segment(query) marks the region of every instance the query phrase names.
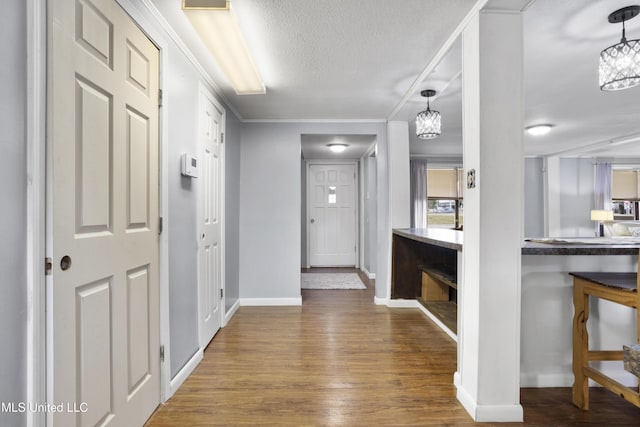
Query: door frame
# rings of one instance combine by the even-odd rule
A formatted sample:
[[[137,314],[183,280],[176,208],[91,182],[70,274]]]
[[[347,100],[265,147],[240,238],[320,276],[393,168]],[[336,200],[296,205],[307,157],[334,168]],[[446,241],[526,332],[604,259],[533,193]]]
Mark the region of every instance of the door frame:
[[[45,276],[45,258],[51,254],[48,237],[51,227],[47,216],[49,201],[47,187],[51,183],[50,168],[47,164],[47,130],[49,125],[48,116],[50,109],[47,96],[49,78],[47,56],[50,39],[47,8],[51,0],[26,0],[27,84],[26,105],[27,200],[26,273],[27,311],[26,402],[48,403],[49,377],[52,368],[47,365],[47,350],[52,332],[51,325],[46,323],[46,311],[51,302],[48,298],[46,289],[52,285],[51,276]],[[170,382],[168,272],[168,160],[166,155],[168,147],[168,137],[167,102],[159,111],[159,214],[163,219],[165,227],[159,238],[160,344],[165,346],[165,357],[160,366],[160,401],[165,402],[170,396],[169,390]],[[167,41],[142,14],[130,0],[114,0],[132,19],[135,23],[160,51],[159,72],[159,86],[161,90],[167,86],[164,72],[167,68]],[[34,412],[26,411],[27,427],[46,426],[46,412]]]
[[[226,195],[225,191],[226,179],[225,180],[226,166],[225,158],[226,152],[226,145],[224,140],[224,136],[226,132],[226,110],[214,95],[204,82],[200,81],[198,93],[198,127],[200,127],[200,115],[202,112],[202,96],[206,97],[213,104],[215,108],[222,112],[220,132],[221,141],[220,146],[220,179],[219,186],[220,196],[219,217],[221,230],[220,231],[220,251],[221,255],[220,262],[220,288],[223,296],[224,294],[225,286],[225,267],[226,261],[225,250],[226,246],[225,237],[225,205]],[[201,210],[202,195],[200,189],[198,189],[197,214],[198,222],[196,240],[202,234],[201,223],[202,225]],[[198,244],[198,252],[197,256],[198,264],[198,277],[197,281],[198,295],[198,310],[200,310],[201,286],[200,267],[199,263],[201,247]],[[223,297],[220,303],[219,323],[221,328],[225,326],[226,309],[225,298]],[[198,143],[198,155],[201,159],[203,148],[200,141]],[[205,348],[200,345],[202,331],[198,330],[198,335],[199,345],[202,352]],[[200,327],[200,312],[198,312],[198,327]],[[198,140],[201,137],[199,128],[198,133]]]
[[[306,268],[310,268],[310,228],[309,226],[311,218],[310,205],[310,165],[353,165],[355,169],[354,198],[354,202],[355,216],[357,220],[354,229],[355,234],[354,239],[354,243],[356,247],[355,256],[355,268],[360,269],[360,229],[361,225],[359,204],[360,194],[360,160],[305,160],[306,198],[306,216],[305,220],[306,248]]]

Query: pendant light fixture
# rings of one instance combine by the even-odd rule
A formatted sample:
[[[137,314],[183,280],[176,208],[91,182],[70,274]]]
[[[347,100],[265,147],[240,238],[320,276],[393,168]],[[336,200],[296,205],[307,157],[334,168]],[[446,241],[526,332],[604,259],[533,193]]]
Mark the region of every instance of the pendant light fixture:
[[[600,53],[599,70],[599,82],[601,90],[609,91],[620,90],[630,88],[640,84],[640,40],[627,40],[625,32],[625,21],[632,19],[640,13],[640,6],[635,5],[626,7],[615,11],[608,16],[609,23],[622,23],[622,37],[620,42],[605,49]]]
[[[433,139],[441,134],[441,116],[439,112],[430,109],[429,100],[430,97],[435,96],[436,92],[437,91],[429,89],[430,90],[424,90],[420,92],[420,95],[427,98],[427,109],[418,113],[416,120],[416,134],[419,139]]]

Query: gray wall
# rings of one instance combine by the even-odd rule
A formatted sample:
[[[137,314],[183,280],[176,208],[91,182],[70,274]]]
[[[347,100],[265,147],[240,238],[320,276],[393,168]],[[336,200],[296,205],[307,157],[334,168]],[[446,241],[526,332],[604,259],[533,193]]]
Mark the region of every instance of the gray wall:
[[[365,158],[361,163],[363,168],[364,182],[364,222],[363,226],[364,238],[364,268],[370,273],[375,274],[376,270],[376,246],[377,238],[376,234],[377,226],[377,192],[376,157],[371,156]]]
[[[593,159],[575,158],[560,158],[560,182],[555,184],[559,186],[561,196],[560,203],[560,223],[563,237],[594,237],[594,223],[590,219],[590,212],[594,205],[594,172]]]
[[[180,157],[182,153],[198,154],[198,115],[199,74],[171,42],[169,49],[169,61],[166,80],[168,87],[163,88],[168,110],[169,143],[168,154],[169,218],[167,225],[169,236],[169,284],[171,376],[174,377],[195,353],[198,349],[197,292],[197,180],[180,175]]]
[[[239,299],[239,216],[240,194],[240,154],[241,124],[231,110],[227,110],[225,138],[225,255],[225,307],[227,312]]]
[[[386,129],[384,123],[245,123],[242,130],[241,147],[240,242],[240,298],[300,298],[300,274],[302,227],[301,222],[302,186],[300,155],[300,137],[302,133],[333,134],[378,134],[378,145],[386,148]],[[380,233],[389,239],[389,230]]]
[[[27,322],[26,279],[26,219],[26,137],[25,133],[26,83],[25,3],[21,0],[4,1],[0,21],[0,99],[0,183],[0,199],[3,203],[0,225],[0,339],[2,346],[0,353],[0,402],[26,402],[26,326]],[[9,427],[25,425],[26,421],[24,414],[0,413],[0,425]]]
[[[543,158],[525,158],[524,165],[524,238],[535,237],[544,237],[544,190],[543,167]]]

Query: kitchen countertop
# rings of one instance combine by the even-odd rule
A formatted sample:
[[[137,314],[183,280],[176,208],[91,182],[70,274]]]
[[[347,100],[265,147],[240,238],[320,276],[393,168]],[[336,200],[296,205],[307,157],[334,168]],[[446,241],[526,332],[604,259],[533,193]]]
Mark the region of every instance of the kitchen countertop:
[[[633,239],[625,242],[623,238],[619,240],[610,238],[598,238],[594,237],[592,238],[542,239],[529,239],[523,244],[522,251],[522,255],[637,255],[640,249],[640,241]]]
[[[454,250],[461,251],[463,244],[463,232],[457,230],[442,228],[408,228],[404,229],[394,229],[393,234],[400,236],[416,241]]]

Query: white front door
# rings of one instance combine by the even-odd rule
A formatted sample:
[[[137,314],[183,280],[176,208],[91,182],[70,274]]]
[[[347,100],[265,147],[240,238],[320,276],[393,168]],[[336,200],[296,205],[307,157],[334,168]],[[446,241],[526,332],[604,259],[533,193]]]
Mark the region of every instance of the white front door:
[[[355,164],[310,164],[308,171],[308,190],[307,194],[309,210],[309,266],[354,266],[356,262],[356,174]]]
[[[215,105],[212,95],[205,89],[201,87],[200,94],[200,115],[199,119],[200,159],[201,171],[200,176],[197,180],[200,188],[199,199],[199,246],[198,250],[199,290],[199,338],[201,347],[205,347],[211,340],[221,325],[222,305],[223,299],[221,294],[222,284],[223,251],[221,246],[222,240],[222,212],[223,166],[222,143],[223,111]]]
[[[50,11],[49,92],[48,193],[48,250],[52,260],[52,275],[48,282],[48,402],[59,406],[48,412],[48,426],[142,426],[159,403],[160,393],[158,247],[158,97],[159,51],[114,0],[53,0]]]

